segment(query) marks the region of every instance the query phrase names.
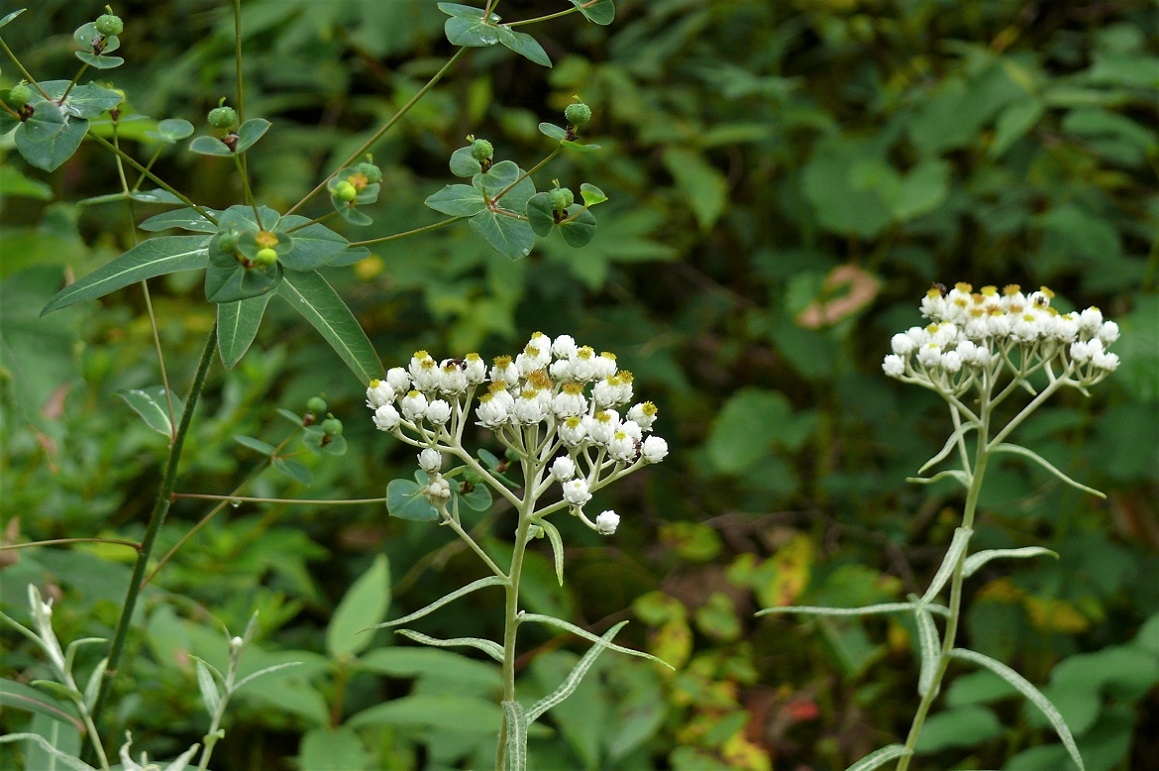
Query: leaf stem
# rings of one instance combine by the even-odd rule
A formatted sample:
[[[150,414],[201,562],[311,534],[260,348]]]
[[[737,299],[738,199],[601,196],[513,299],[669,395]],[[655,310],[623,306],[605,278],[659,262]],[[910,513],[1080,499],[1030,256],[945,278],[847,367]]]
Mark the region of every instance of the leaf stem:
[[[408,231],[383,237],[354,242],[349,243],[351,247],[360,246],[367,246],[397,240],[422,233],[436,230],[450,225],[465,218],[463,217],[453,217],[442,221]]]
[[[369,139],[365,142],[303,198],[285,213],[292,214],[300,208],[326,187],[329,180],[340,170],[357,160],[386,134],[416,104],[435,86],[465,52],[466,48],[460,47],[450,58],[412,98],[405,104]]]
[[[90,66],[86,63],[82,63],[82,66],[72,80],[57,102],[58,105],[62,105],[77,83],[79,79]]]
[[[169,496],[173,500],[182,499],[218,500],[231,503],[235,502],[269,503],[293,505],[347,505],[380,504],[385,503],[386,497],[357,499],[290,499],[207,494],[191,493],[174,493]]]
[[[207,220],[214,225],[218,224],[216,217],[155,175],[147,168],[108,141],[93,132],[88,132],[87,136],[93,138],[137,170],[157,184],[163,189],[172,194]]]
[[[99,717],[107,698],[110,682],[116,676],[146,569],[157,537],[170,505],[170,496],[176,483],[177,469],[183,447],[198,400],[204,387],[206,376],[215,350],[217,326],[215,322],[207,338],[186,402],[186,406],[178,429],[170,448],[161,483],[127,590],[125,599],[111,645],[105,674],[101,681],[92,710],[94,724]]]
[[[25,80],[35,87],[40,94],[47,100],[51,100],[50,96],[39,84],[1,37],[0,38],[0,45],[8,56],[23,75]]]
[[[72,538],[51,539],[18,544],[0,545],[0,551],[20,549],[39,546],[60,545],[89,542],[96,543],[105,543],[125,546],[140,551],[140,544],[133,541],[118,539],[95,537],[76,537]]]

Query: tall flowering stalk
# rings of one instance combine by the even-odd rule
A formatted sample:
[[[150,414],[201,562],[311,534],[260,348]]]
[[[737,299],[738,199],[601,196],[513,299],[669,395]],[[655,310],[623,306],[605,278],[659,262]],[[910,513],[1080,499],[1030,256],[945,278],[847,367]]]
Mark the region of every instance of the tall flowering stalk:
[[[975,293],[969,284],[960,283],[950,290],[933,287],[921,301],[921,312],[931,323],[894,335],[881,367],[888,376],[934,391],[948,403],[953,430],[942,449],[921,468],[921,473],[954,456],[958,467],[909,480],[926,484],[945,478],[955,479],[967,490],[963,516],[942,563],[923,596],[907,602],[846,609],[796,606],[764,609],[759,614],[795,612],[835,615],[913,612],[919,633],[921,660],[918,688],[920,700],[904,744],[890,744],[855,763],[848,771],[868,771],[897,759],[897,771],[907,770],[923,726],[939,691],[950,661],[956,659],[982,666],[1002,677],[1042,711],[1060,737],[1077,769],[1085,769],[1079,750],[1060,713],[1033,685],[1004,664],[977,652],[955,646],[962,610],[962,582],[991,559],[1029,557],[1054,553],[1042,547],[983,550],[970,555],[968,550],[988,462],[997,453],[1012,453],[1028,458],[1068,484],[1103,498],[1103,494],[1072,480],[1032,450],[1007,441],[1013,430],[1061,388],[1075,388],[1084,394],[1118,367],[1118,357],[1106,349],[1119,337],[1118,326],[1094,307],[1063,314],[1050,306],[1054,295],[1047,287],[1025,295],[1016,284],[1000,290],[990,285]],[[996,410],[1020,393],[1029,401],[1003,424]],[[949,583],[949,602],[942,606],[937,599]],[[944,629],[939,631],[933,615],[944,617]]]
[[[496,769],[526,769],[526,731],[532,722],[571,693],[605,647],[654,660],[651,656],[611,643],[624,621],[599,637],[564,620],[521,610],[520,589],[526,548],[533,539],[547,536],[553,550],[557,580],[563,585],[563,540],[551,516],[567,513],[603,536],[615,533],[621,517],[609,509],[591,518],[584,509],[596,491],[650,464],[659,463],[668,453],[667,441],[651,433],[658,409],[650,402],[637,402],[620,414],[635,396],[632,373],[618,368],[615,355],[579,345],[567,334],[553,339],[537,332],[517,356],[497,356],[489,367],[478,354],[437,361],[425,351],[415,352],[406,368],[391,368],[384,379],[371,381],[366,393],[376,427],[419,449],[417,481],[395,480],[388,486],[387,503],[392,516],[437,522],[451,528],[486,565],[493,575],[474,582],[405,617],[379,626],[388,627],[411,622],[466,594],[488,586],[503,586],[506,595],[503,644],[479,638],[436,639],[404,628],[400,633],[425,644],[470,646],[483,651],[502,665],[504,720],[497,749]],[[555,692],[526,708],[515,700],[515,661],[518,628],[526,622],[545,623],[573,632],[595,643]],[[491,493],[481,495],[480,485],[504,499],[518,513],[509,567],[503,569],[462,526],[462,508],[484,509],[491,505]],[[503,460],[484,449],[472,454],[464,445],[464,432],[471,423],[492,432],[505,451]]]

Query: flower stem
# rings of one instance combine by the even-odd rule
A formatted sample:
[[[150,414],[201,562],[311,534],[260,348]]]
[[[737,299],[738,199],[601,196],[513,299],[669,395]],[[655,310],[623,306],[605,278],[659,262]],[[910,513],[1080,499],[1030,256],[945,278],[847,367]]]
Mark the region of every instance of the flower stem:
[[[92,710],[93,722],[97,721],[105,703],[111,681],[116,676],[143,579],[156,538],[167,513],[176,481],[178,463],[196,405],[202,391],[215,348],[217,336],[216,321],[207,338],[186,402],[186,406],[176,434],[173,439],[161,483],[127,590],[126,596],[110,649],[105,675],[102,679]]]

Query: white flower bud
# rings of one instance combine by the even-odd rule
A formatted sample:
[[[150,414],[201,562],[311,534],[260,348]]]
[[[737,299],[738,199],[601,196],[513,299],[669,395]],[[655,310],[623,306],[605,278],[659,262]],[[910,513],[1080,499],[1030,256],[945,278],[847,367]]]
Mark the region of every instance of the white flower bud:
[[[620,516],[611,510],[605,510],[596,517],[595,523],[597,531],[605,535],[610,535],[614,533],[618,527],[620,520]]]
[[[645,462],[653,464],[661,462],[667,456],[669,449],[666,440],[658,436],[653,435],[644,439],[641,450],[641,454]]]
[[[604,410],[598,412],[593,416],[584,417],[584,421],[588,436],[592,441],[598,444],[605,445],[610,442],[616,430],[619,426],[619,417],[615,410]]]
[[[424,394],[417,390],[412,390],[405,395],[400,402],[403,416],[409,421],[415,422],[422,419],[425,415],[428,404],[427,399]]]
[[[487,368],[485,363],[478,353],[469,353],[464,359],[465,364],[464,369],[466,379],[468,384],[474,386],[478,385],[485,381],[487,373]]]
[[[554,340],[551,346],[551,351],[554,356],[559,359],[568,359],[573,356],[578,349],[576,342],[570,335],[561,335]]]
[[[440,363],[438,390],[444,393],[453,395],[461,393],[467,389],[467,377],[464,369],[457,360],[447,359]]]
[[[1119,337],[1119,327],[1115,321],[1105,321],[1100,326],[1097,333],[1097,338],[1106,346],[1116,341]]]
[[[882,368],[886,375],[893,377],[899,377],[905,373],[905,360],[899,355],[895,354],[891,354],[884,357]]]
[[[382,405],[392,403],[396,395],[394,389],[385,381],[374,379],[370,383],[366,391],[366,406],[373,410],[375,410]]]
[[[916,348],[917,344],[910,336],[904,333],[896,333],[891,339],[891,349],[893,353],[899,356],[906,356]]]
[[[411,381],[409,376],[403,368],[399,367],[395,367],[388,370],[386,377],[386,381],[396,394],[404,394],[411,390]]]
[[[447,480],[437,473],[430,478],[430,480],[424,491],[425,496],[429,502],[436,506],[449,500],[451,496],[450,486]]]
[[[397,409],[391,404],[384,404],[377,408],[373,417],[373,421],[379,430],[388,431],[393,431],[400,425],[401,417]]]
[[[612,459],[618,462],[626,463],[630,463],[634,461],[636,457],[636,440],[621,428],[616,430],[608,444],[608,452]]]
[[[584,441],[587,435],[586,428],[586,422],[587,418],[581,418],[577,416],[570,416],[562,421],[557,428],[558,435],[561,441],[568,447],[576,447]]]
[[[576,468],[574,461],[569,456],[561,456],[556,458],[551,467],[550,472],[552,477],[560,482],[566,482],[570,480],[575,476]]]
[[[657,416],[658,411],[655,405],[651,402],[643,402],[635,405],[628,411],[627,418],[633,421],[645,431],[650,430]]]
[[[425,418],[433,424],[438,425],[444,425],[450,419],[452,411],[450,404],[446,401],[442,399],[435,399],[428,404],[424,414]]]
[[[418,454],[418,462],[421,469],[429,475],[433,475],[441,469],[442,463],[442,456],[438,451],[432,448],[427,448]]]
[[[563,484],[563,497],[566,502],[574,506],[582,506],[588,502],[591,498],[587,481],[581,478],[569,480]]]

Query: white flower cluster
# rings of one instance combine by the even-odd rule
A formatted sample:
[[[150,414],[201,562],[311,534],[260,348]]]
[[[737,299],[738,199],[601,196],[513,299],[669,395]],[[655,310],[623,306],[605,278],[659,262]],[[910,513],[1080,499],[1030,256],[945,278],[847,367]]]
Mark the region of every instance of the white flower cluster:
[[[1001,291],[989,285],[974,293],[970,284],[958,283],[949,292],[939,287],[931,288],[921,301],[921,313],[932,321],[927,327],[914,327],[891,338],[892,353],[885,357],[882,366],[886,375],[951,393],[961,393],[976,382],[991,380],[1006,366],[1019,378],[1045,367],[1053,376],[1071,377],[1080,387],[1094,384],[1118,367],[1119,358],[1106,350],[1119,336],[1118,325],[1104,320],[1098,308],[1063,314],[1050,306],[1054,293],[1046,287],[1024,296],[1018,285],[1009,285]]]
[[[459,447],[475,393],[481,390],[475,410],[475,423],[493,431],[505,445],[526,461],[525,474],[547,473],[546,480],[530,479],[529,484],[559,482],[564,502],[592,528],[607,535],[615,531],[620,517],[609,510],[599,515],[593,524],[581,512],[595,489],[646,464],[660,463],[668,453],[667,441],[650,433],[658,411],[652,402],[638,402],[620,412],[634,397],[632,372],[618,369],[615,355],[578,345],[571,336],[563,335],[553,339],[537,331],[517,356],[496,356],[489,368],[478,354],[437,362],[425,351],[415,352],[406,368],[390,368],[385,380],[372,380],[367,390],[367,406],[374,411],[374,425],[416,446],[428,448],[419,456],[420,465],[434,481],[442,462],[435,455]]]

